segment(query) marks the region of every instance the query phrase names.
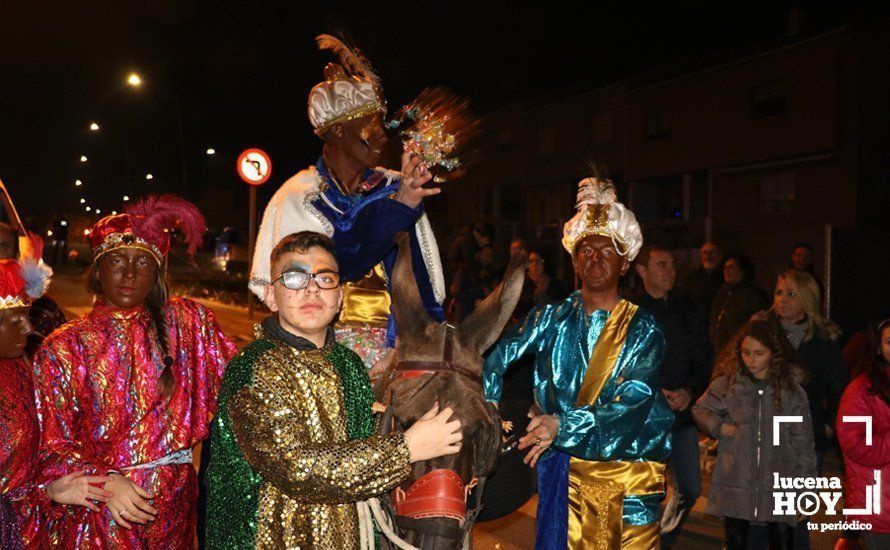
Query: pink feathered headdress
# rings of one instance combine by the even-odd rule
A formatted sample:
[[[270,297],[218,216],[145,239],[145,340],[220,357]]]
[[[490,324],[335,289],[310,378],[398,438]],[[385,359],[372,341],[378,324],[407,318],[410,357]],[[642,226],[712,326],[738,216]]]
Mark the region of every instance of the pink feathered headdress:
[[[183,233],[188,247],[188,254],[194,255],[201,243],[202,236],[206,229],[206,221],[193,203],[174,195],[162,195],[148,197],[127,208],[125,213],[106,217],[97,222],[90,231],[89,240],[93,251],[94,261],[107,252],[120,248],[139,248],[151,252],[160,265],[170,249],[170,233],[177,228]]]

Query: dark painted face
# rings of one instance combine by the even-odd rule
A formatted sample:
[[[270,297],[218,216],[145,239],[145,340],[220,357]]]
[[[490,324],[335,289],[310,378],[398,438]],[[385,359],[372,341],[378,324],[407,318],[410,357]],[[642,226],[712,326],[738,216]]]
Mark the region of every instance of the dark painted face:
[[[156,281],[158,265],[152,254],[144,250],[135,248],[121,248],[105,254],[98,259],[98,276],[102,294],[107,304],[113,307],[122,308],[129,308],[143,305]]]
[[[576,245],[573,260],[573,265],[576,273],[580,279],[584,289],[598,291],[617,290],[620,279],[627,271],[630,265],[625,258],[621,256],[610,238],[599,235],[592,235],[584,238]]]
[[[0,311],[0,358],[13,358],[20,357],[23,353],[27,340],[28,335],[34,330],[29,320],[29,307],[22,307],[20,308],[13,308]]]
[[[383,119],[380,113],[346,122],[340,125],[340,130],[333,129],[337,134],[331,142],[333,146],[345,149],[349,156],[360,162],[363,166],[372,167],[379,165],[383,159],[388,138],[383,126]]]
[[[16,257],[17,253],[17,245],[18,237],[14,230],[5,226],[4,228],[0,229],[0,259],[12,259]]]

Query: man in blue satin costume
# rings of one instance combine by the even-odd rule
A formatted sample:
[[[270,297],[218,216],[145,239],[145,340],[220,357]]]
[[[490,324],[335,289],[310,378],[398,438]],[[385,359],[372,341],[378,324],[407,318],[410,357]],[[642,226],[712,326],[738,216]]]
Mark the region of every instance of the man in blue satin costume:
[[[520,441],[520,449],[531,448],[524,461],[538,469],[537,549],[625,548],[646,549],[658,547],[658,508],[664,497],[664,468],[670,452],[669,434],[675,418],[658,386],[666,340],[653,315],[618,296],[618,283],[642,245],[642,235],[633,213],[616,201],[614,186],[607,180],[588,178],[579,183],[578,212],[564,227],[563,245],[570,254],[583,287],[560,303],[538,307],[504,334],[484,363],[485,396],[494,402],[500,398],[503,374],[512,362],[525,353],[535,353],[534,398],[539,411]]]
[[[383,158],[387,138],[383,125],[386,104],[379,79],[362,55],[333,37],[322,35],[317,38],[320,48],[331,50],[340,57],[341,64],[329,63],[325,69],[325,79],[310,91],[307,114],[316,134],[324,141],[323,152],[315,165],[299,172],[284,183],[271,199],[263,215],[251,269],[250,289],[262,300],[270,276],[269,255],[275,245],[287,235],[302,231],[314,231],[328,235],[334,241],[337,260],[345,283],[343,303],[336,327],[338,340],[358,353],[373,372],[382,371],[388,363],[395,340],[395,325],[390,311],[389,276],[396,258],[395,235],[403,230],[409,232],[415,273],[424,304],[432,319],[444,321],[442,305],[445,295],[444,279],[436,241],[422,204],[423,198],[439,193],[440,188],[423,186],[433,177],[418,157],[403,155],[401,173],[375,167]]]

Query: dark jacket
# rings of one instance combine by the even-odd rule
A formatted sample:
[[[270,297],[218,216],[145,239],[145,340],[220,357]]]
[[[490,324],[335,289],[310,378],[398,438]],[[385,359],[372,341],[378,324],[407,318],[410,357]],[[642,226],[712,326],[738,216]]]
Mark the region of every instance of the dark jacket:
[[[686,294],[697,306],[705,318],[709,320],[712,304],[717,294],[724,281],[721,268],[708,271],[701,267],[688,275],[681,285],[679,290]]]
[[[710,337],[715,351],[719,354],[740,328],[750,319],[752,315],[768,307],[769,301],[765,292],[750,282],[744,281],[736,284],[723,283],[715,299],[711,309],[710,324]]]
[[[836,341],[817,335],[810,340],[803,342],[798,351],[801,362],[809,370],[809,380],[803,386],[808,395],[813,422],[816,449],[821,451],[829,448],[829,440],[826,435],[825,427],[834,425],[840,400],[849,378],[842,356],[842,350]]]
[[[842,350],[838,342],[817,333],[809,340],[802,342],[797,350],[797,363],[807,370],[808,380],[802,385],[808,396],[813,424],[815,447],[819,452],[829,448],[830,442],[825,430],[825,426],[834,426],[840,401],[845,388],[849,380],[848,370],[844,362]],[[782,334],[782,325],[774,312],[768,312],[768,318]]]
[[[667,344],[665,356],[660,375],[661,388],[672,390],[687,388],[692,392],[692,402],[686,410],[675,411],[676,419],[674,426],[676,428],[692,423],[691,408],[695,401],[706,389],[711,377],[713,352],[708,336],[707,320],[700,312],[694,302],[684,295],[671,292],[666,299],[656,299],[644,291],[631,299],[639,306],[649,310],[655,317],[664,332]]]
[[[810,415],[805,391],[797,384],[781,393],[781,413],[776,410],[772,383],[759,383],[746,373],[739,373],[731,390],[727,392],[727,380],[724,375],[715,379],[693,408],[694,418],[702,431],[718,439],[718,452],[712,478],[706,513],[720,517],[727,517],[764,522],[776,521],[796,525],[796,516],[773,516],[773,477],[776,472],[782,477],[808,477],[816,475],[816,463]],[[780,445],[773,446],[773,417],[780,415],[803,416],[804,423],[781,423]],[[735,424],[739,430],[735,436],[721,436],[721,426],[727,422]]]

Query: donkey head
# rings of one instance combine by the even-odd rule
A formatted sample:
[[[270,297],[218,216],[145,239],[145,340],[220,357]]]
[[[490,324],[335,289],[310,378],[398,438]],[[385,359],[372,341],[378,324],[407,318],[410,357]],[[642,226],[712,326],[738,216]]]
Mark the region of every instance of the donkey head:
[[[500,419],[496,410],[485,402],[480,381],[453,371],[436,372],[416,377],[399,379],[392,376],[399,363],[409,361],[442,362],[449,328],[446,324],[433,321],[424,308],[412,266],[412,252],[407,234],[403,233],[396,238],[400,251],[392,274],[392,293],[397,330],[396,359],[381,386],[389,389],[394,407],[395,425],[405,430],[437,402],[443,407],[450,406],[462,423],[463,443],[459,454],[414,464],[410,478],[401,487],[405,490],[415,481],[432,470],[446,469],[455,471],[466,485],[475,477],[488,475],[493,469],[500,450]],[[501,284],[477,306],[476,310],[453,330],[451,340],[451,363],[480,377],[483,361],[482,353],[495,342],[509,319],[519,299],[528,262],[525,254],[518,254],[511,259]],[[453,527],[457,526],[457,520],[433,517],[416,521]],[[446,548],[460,547],[460,541],[439,540],[437,547]],[[421,535],[409,532],[407,536],[417,542]],[[431,542],[427,533],[424,548]]]

